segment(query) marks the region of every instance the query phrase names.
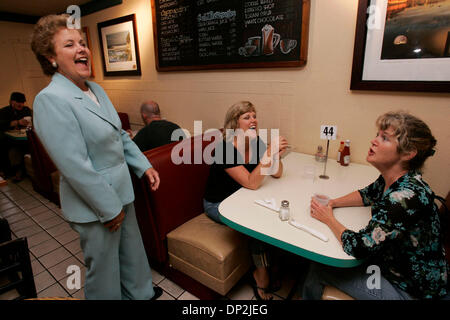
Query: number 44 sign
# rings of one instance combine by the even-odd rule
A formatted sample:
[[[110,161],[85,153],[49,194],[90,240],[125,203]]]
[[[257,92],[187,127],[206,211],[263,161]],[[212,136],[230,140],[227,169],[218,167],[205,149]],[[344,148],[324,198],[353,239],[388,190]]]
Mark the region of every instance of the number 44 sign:
[[[320,139],[329,140],[336,140],[337,132],[337,126],[329,125],[321,125]]]

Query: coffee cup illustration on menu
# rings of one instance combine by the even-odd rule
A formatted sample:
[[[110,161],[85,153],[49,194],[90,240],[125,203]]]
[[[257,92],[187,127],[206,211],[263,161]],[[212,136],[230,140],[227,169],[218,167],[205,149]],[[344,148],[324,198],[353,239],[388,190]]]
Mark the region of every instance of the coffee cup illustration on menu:
[[[261,36],[257,36],[249,37],[244,45],[245,46],[240,47],[238,51],[239,54],[245,57],[252,57],[264,55],[270,55],[274,54],[276,48],[279,44],[279,51],[286,55],[290,53],[297,45],[297,40],[293,39],[281,39],[280,34],[274,32],[275,30],[272,25],[266,24],[261,30]]]
[[[247,42],[246,47],[248,46],[253,47],[254,45],[255,49],[253,53],[251,53],[255,56],[257,56],[261,55],[261,36],[254,36],[256,37],[252,37],[248,38]]]
[[[272,55],[280,40],[280,35],[274,32],[274,28],[270,25],[266,24],[262,29],[262,53],[265,55]]]
[[[280,41],[280,49],[283,54],[287,54],[291,52],[296,46],[297,44],[297,40],[291,39],[284,39]]]

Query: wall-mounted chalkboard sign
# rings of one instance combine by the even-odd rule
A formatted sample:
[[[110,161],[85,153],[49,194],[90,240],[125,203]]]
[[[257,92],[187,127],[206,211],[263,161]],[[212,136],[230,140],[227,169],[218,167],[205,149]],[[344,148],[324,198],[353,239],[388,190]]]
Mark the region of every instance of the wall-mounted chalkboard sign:
[[[156,65],[158,71],[191,70],[204,69],[269,67],[299,67],[306,63],[307,54],[310,4],[310,0],[152,0],[153,28],[154,32]]]

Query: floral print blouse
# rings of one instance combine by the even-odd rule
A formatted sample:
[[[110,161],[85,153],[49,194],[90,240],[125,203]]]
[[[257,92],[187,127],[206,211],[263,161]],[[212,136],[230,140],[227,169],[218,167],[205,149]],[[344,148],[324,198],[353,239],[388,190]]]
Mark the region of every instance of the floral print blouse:
[[[410,171],[395,182],[384,192],[385,182],[381,175],[374,183],[359,191],[365,206],[371,206],[372,217],[368,225],[358,232],[345,230],[341,237],[344,251],[356,258],[367,258],[369,263],[379,266],[384,277],[393,284],[414,297],[426,299],[437,298],[446,295],[448,265],[445,258],[445,253],[442,243],[439,214],[437,206],[434,202],[434,194],[430,188],[422,179],[421,174],[416,171]]]

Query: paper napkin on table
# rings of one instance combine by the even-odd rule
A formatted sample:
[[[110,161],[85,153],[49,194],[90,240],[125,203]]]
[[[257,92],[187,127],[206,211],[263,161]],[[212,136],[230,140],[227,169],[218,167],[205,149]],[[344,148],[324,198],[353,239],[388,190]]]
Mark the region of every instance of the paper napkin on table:
[[[279,212],[279,208],[280,207],[276,206],[275,199],[273,198],[269,198],[271,199],[258,200],[254,200],[257,204],[265,207],[276,212]]]

